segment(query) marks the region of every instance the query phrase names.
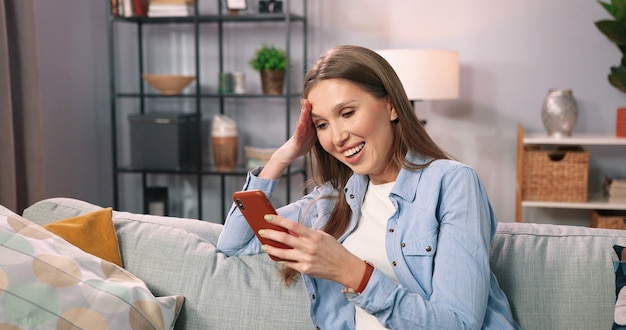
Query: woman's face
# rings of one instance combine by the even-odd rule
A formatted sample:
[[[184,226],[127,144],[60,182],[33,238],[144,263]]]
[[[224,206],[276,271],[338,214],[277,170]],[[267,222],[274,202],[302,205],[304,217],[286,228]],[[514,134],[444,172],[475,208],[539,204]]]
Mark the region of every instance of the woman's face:
[[[391,105],[386,98],[377,99],[356,85],[346,80],[340,79],[329,79],[318,82],[309,92],[308,99],[312,106],[312,119],[316,129],[318,139],[322,147],[333,156],[351,168],[355,173],[369,176],[372,183],[377,184],[395,181],[400,169],[390,167],[391,152],[393,140],[393,126],[392,121],[398,117],[396,111]]]

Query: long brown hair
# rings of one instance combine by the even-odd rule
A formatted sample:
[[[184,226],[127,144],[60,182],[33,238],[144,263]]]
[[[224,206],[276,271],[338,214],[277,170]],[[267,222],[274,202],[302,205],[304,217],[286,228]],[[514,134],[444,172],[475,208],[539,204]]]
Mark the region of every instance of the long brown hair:
[[[397,75],[389,63],[377,53],[367,48],[351,45],[341,45],[331,49],[321,56],[315,64],[309,69],[304,78],[303,98],[307,98],[310,91],[318,82],[329,79],[343,79],[351,82],[378,99],[387,98],[398,114],[398,118],[394,122],[394,135],[389,166],[393,168],[421,169],[429,164],[416,164],[409,162],[406,158],[406,153],[421,154],[432,159],[446,159],[451,158],[439,148],[429,136],[417,117],[402,85]],[[312,149],[310,160],[316,164],[311,167],[313,171],[313,183],[317,185],[327,182],[331,183],[338,193],[335,206],[323,230],[337,239],[347,230],[352,212],[345,199],[344,190],[346,183],[353,173],[350,168],[325,151],[318,141]],[[286,283],[290,284],[298,273],[292,269],[285,267],[283,274]]]

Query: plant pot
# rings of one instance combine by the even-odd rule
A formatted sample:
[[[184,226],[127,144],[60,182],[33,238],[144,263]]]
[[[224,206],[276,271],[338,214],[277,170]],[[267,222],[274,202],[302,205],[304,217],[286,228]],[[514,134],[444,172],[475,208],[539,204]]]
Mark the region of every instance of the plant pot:
[[[261,73],[262,90],[263,94],[268,95],[282,95],[283,91],[285,76],[285,70],[262,70]]]

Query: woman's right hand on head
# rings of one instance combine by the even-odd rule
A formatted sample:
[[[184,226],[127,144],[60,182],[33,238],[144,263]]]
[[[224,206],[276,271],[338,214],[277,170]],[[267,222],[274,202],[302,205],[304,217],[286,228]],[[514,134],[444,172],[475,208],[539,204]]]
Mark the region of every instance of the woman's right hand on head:
[[[286,168],[297,158],[306,154],[315,144],[317,140],[317,136],[315,128],[311,118],[312,104],[307,100],[302,98],[301,102],[302,106],[300,116],[293,134],[280,148],[276,150],[258,177],[269,178],[276,178],[280,176]]]

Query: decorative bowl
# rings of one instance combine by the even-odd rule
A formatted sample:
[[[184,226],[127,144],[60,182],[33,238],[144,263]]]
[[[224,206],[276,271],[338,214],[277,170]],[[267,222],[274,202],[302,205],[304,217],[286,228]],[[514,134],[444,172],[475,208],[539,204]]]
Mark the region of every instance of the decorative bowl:
[[[271,156],[277,148],[269,148],[248,146],[244,146],[245,155],[247,160],[247,169],[253,169],[259,166],[264,166],[270,158]]]
[[[142,77],[149,85],[158,90],[161,94],[166,95],[177,95],[181,93],[196,77],[192,75],[177,75],[155,74],[144,74]]]
[[[246,146],[248,145],[244,146],[245,156],[248,158],[255,159],[261,161],[267,162],[275,151],[278,149],[274,147],[260,147]]]

